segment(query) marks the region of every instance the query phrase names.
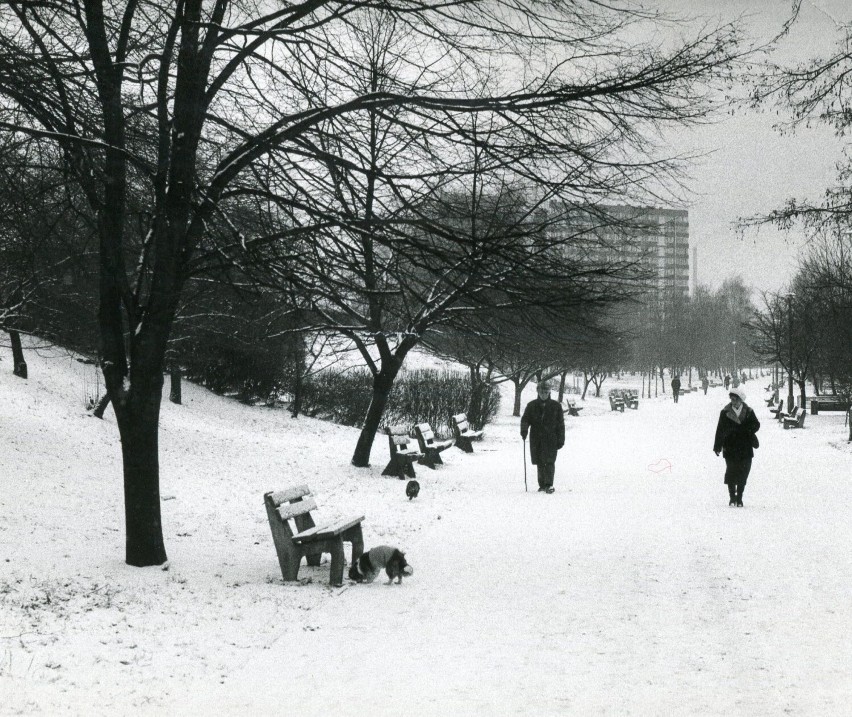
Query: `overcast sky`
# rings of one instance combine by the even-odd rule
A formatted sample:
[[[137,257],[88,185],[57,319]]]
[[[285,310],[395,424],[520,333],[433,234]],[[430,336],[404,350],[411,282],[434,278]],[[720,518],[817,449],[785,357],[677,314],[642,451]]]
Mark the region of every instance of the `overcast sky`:
[[[694,193],[690,213],[690,246],[698,248],[698,281],[716,288],[726,278],[737,274],[757,290],[779,291],[792,277],[802,242],[799,231],[787,235],[770,228],[747,231],[744,236],[738,234],[735,225],[739,217],[765,213],[792,197],[819,197],[827,186],[835,183],[835,166],[842,144],[825,128],[805,129],[793,136],[780,136],[771,126],[780,119],[773,113],[739,113],[713,126],[700,128],[678,138],[676,143],[697,152],[712,152],[711,156],[693,166],[690,188]],[[852,23],[852,0],[803,0],[800,16],[782,47],[785,58],[829,54],[838,35],[837,23]],[[765,40],[776,36],[790,12],[791,0],[643,0],[647,7],[668,7],[692,14],[732,19],[746,12],[745,27],[755,38]]]

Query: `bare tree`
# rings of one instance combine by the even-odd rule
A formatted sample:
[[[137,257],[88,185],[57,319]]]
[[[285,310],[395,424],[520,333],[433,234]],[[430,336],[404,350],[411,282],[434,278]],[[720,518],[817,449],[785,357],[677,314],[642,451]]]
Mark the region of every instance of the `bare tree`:
[[[603,194],[656,173],[661,165],[642,159],[649,132],[662,124],[700,118],[706,107],[698,83],[725,74],[733,55],[735,35],[728,29],[707,33],[670,50],[635,45],[635,38],[620,34],[628,21],[649,19],[644,14],[616,12],[597,2],[408,2],[374,5],[401,21],[405,33],[432,43],[426,56],[432,74],[472,81],[426,90],[411,80],[411,93],[380,87],[366,91],[347,82],[319,95],[311,85],[345,62],[351,48],[340,43],[356,15],[369,11],[372,2],[345,4],[316,0],[268,6],[241,0],[204,0],[52,3],[25,0],[0,6],[0,93],[4,98],[0,127],[54,141],[97,218],[100,269],[99,322],[104,379],[115,410],[123,456],[127,563],[142,566],[166,561],[159,501],[158,426],[166,352],[181,293],[199,254],[206,249],[239,262],[239,249],[261,239],[234,232],[232,246],[212,245],[206,231],[212,221],[228,221],[231,204],[248,190],[257,194],[258,178],[273,172],[280,180],[270,202],[288,201],[287,241],[332,234],[331,227],[362,226],[366,238],[374,237],[371,214],[343,218],[328,213],[327,195],[316,196],[304,178],[326,166],[326,149],[317,137],[331,123],[405,110],[411,133],[471,144],[467,117],[481,113],[497,118],[502,129],[490,147],[519,160],[515,172],[545,178],[544,158],[561,157],[560,177]],[[394,349],[388,341],[392,336],[374,335],[390,376],[439,308],[450,307],[445,296],[416,310]],[[290,259],[306,273],[299,286],[321,293],[324,286],[313,281],[319,269],[306,266],[322,254],[294,252]],[[483,94],[475,71],[487,63],[510,69]],[[142,198],[148,210],[133,223],[130,196]],[[380,276],[364,273],[367,291],[382,297],[386,290],[369,285]],[[366,446],[361,446],[355,462],[365,464]],[[359,322],[356,329],[374,330],[369,320]],[[350,283],[352,275],[329,274]]]

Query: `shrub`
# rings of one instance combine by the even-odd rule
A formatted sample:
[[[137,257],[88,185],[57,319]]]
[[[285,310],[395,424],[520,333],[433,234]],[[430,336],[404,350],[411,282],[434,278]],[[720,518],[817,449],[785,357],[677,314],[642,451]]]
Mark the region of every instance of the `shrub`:
[[[397,378],[391,391],[383,418],[383,425],[402,425],[413,428],[414,424],[428,422],[438,436],[447,437],[452,433],[449,423],[451,415],[464,411],[474,427],[480,428],[493,418],[499,408],[499,392],[494,386],[479,384],[476,391],[472,391],[470,380],[462,374],[444,370],[419,369],[401,373]],[[361,426],[372,396],[372,376],[367,370],[338,373],[327,371],[312,377],[305,382],[302,411],[307,415],[316,416],[349,426]]]

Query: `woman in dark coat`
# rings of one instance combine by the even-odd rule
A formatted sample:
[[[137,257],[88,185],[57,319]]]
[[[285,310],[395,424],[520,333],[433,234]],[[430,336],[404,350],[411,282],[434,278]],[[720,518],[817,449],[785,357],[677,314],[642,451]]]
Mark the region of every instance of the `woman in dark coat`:
[[[730,500],[729,505],[743,507],[742,496],[751,468],[757,432],[761,426],[753,410],[744,402],[745,394],[741,387],[732,387],[729,391],[731,402],[721,411],[716,431],[713,451],[718,455],[722,451],[726,464],[725,483],[728,487]]]
[[[520,430],[523,439],[526,440],[528,431],[530,436],[530,453],[532,465],[537,465],[539,492],[554,493],[553,486],[557,451],[563,447],[565,440],[564,416],[560,403],[550,398],[550,387],[545,383],[540,383],[537,387],[538,398],[528,403],[522,416]]]

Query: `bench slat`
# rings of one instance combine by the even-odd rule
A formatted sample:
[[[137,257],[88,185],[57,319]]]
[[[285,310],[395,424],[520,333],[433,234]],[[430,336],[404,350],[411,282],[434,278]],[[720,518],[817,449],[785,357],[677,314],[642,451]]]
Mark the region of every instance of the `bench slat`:
[[[287,520],[296,516],[304,514],[316,509],[317,505],[314,497],[309,497],[294,503],[285,503],[278,506],[277,511],[279,515],[283,520]]]
[[[270,497],[273,503],[276,507],[281,504],[310,494],[311,491],[307,485],[301,485],[279,491],[271,492]]]
[[[309,542],[332,536],[336,536],[344,532],[350,528],[364,521],[365,515],[359,516],[351,516],[330,525],[314,527],[296,534],[292,538],[293,541],[299,543]]]

